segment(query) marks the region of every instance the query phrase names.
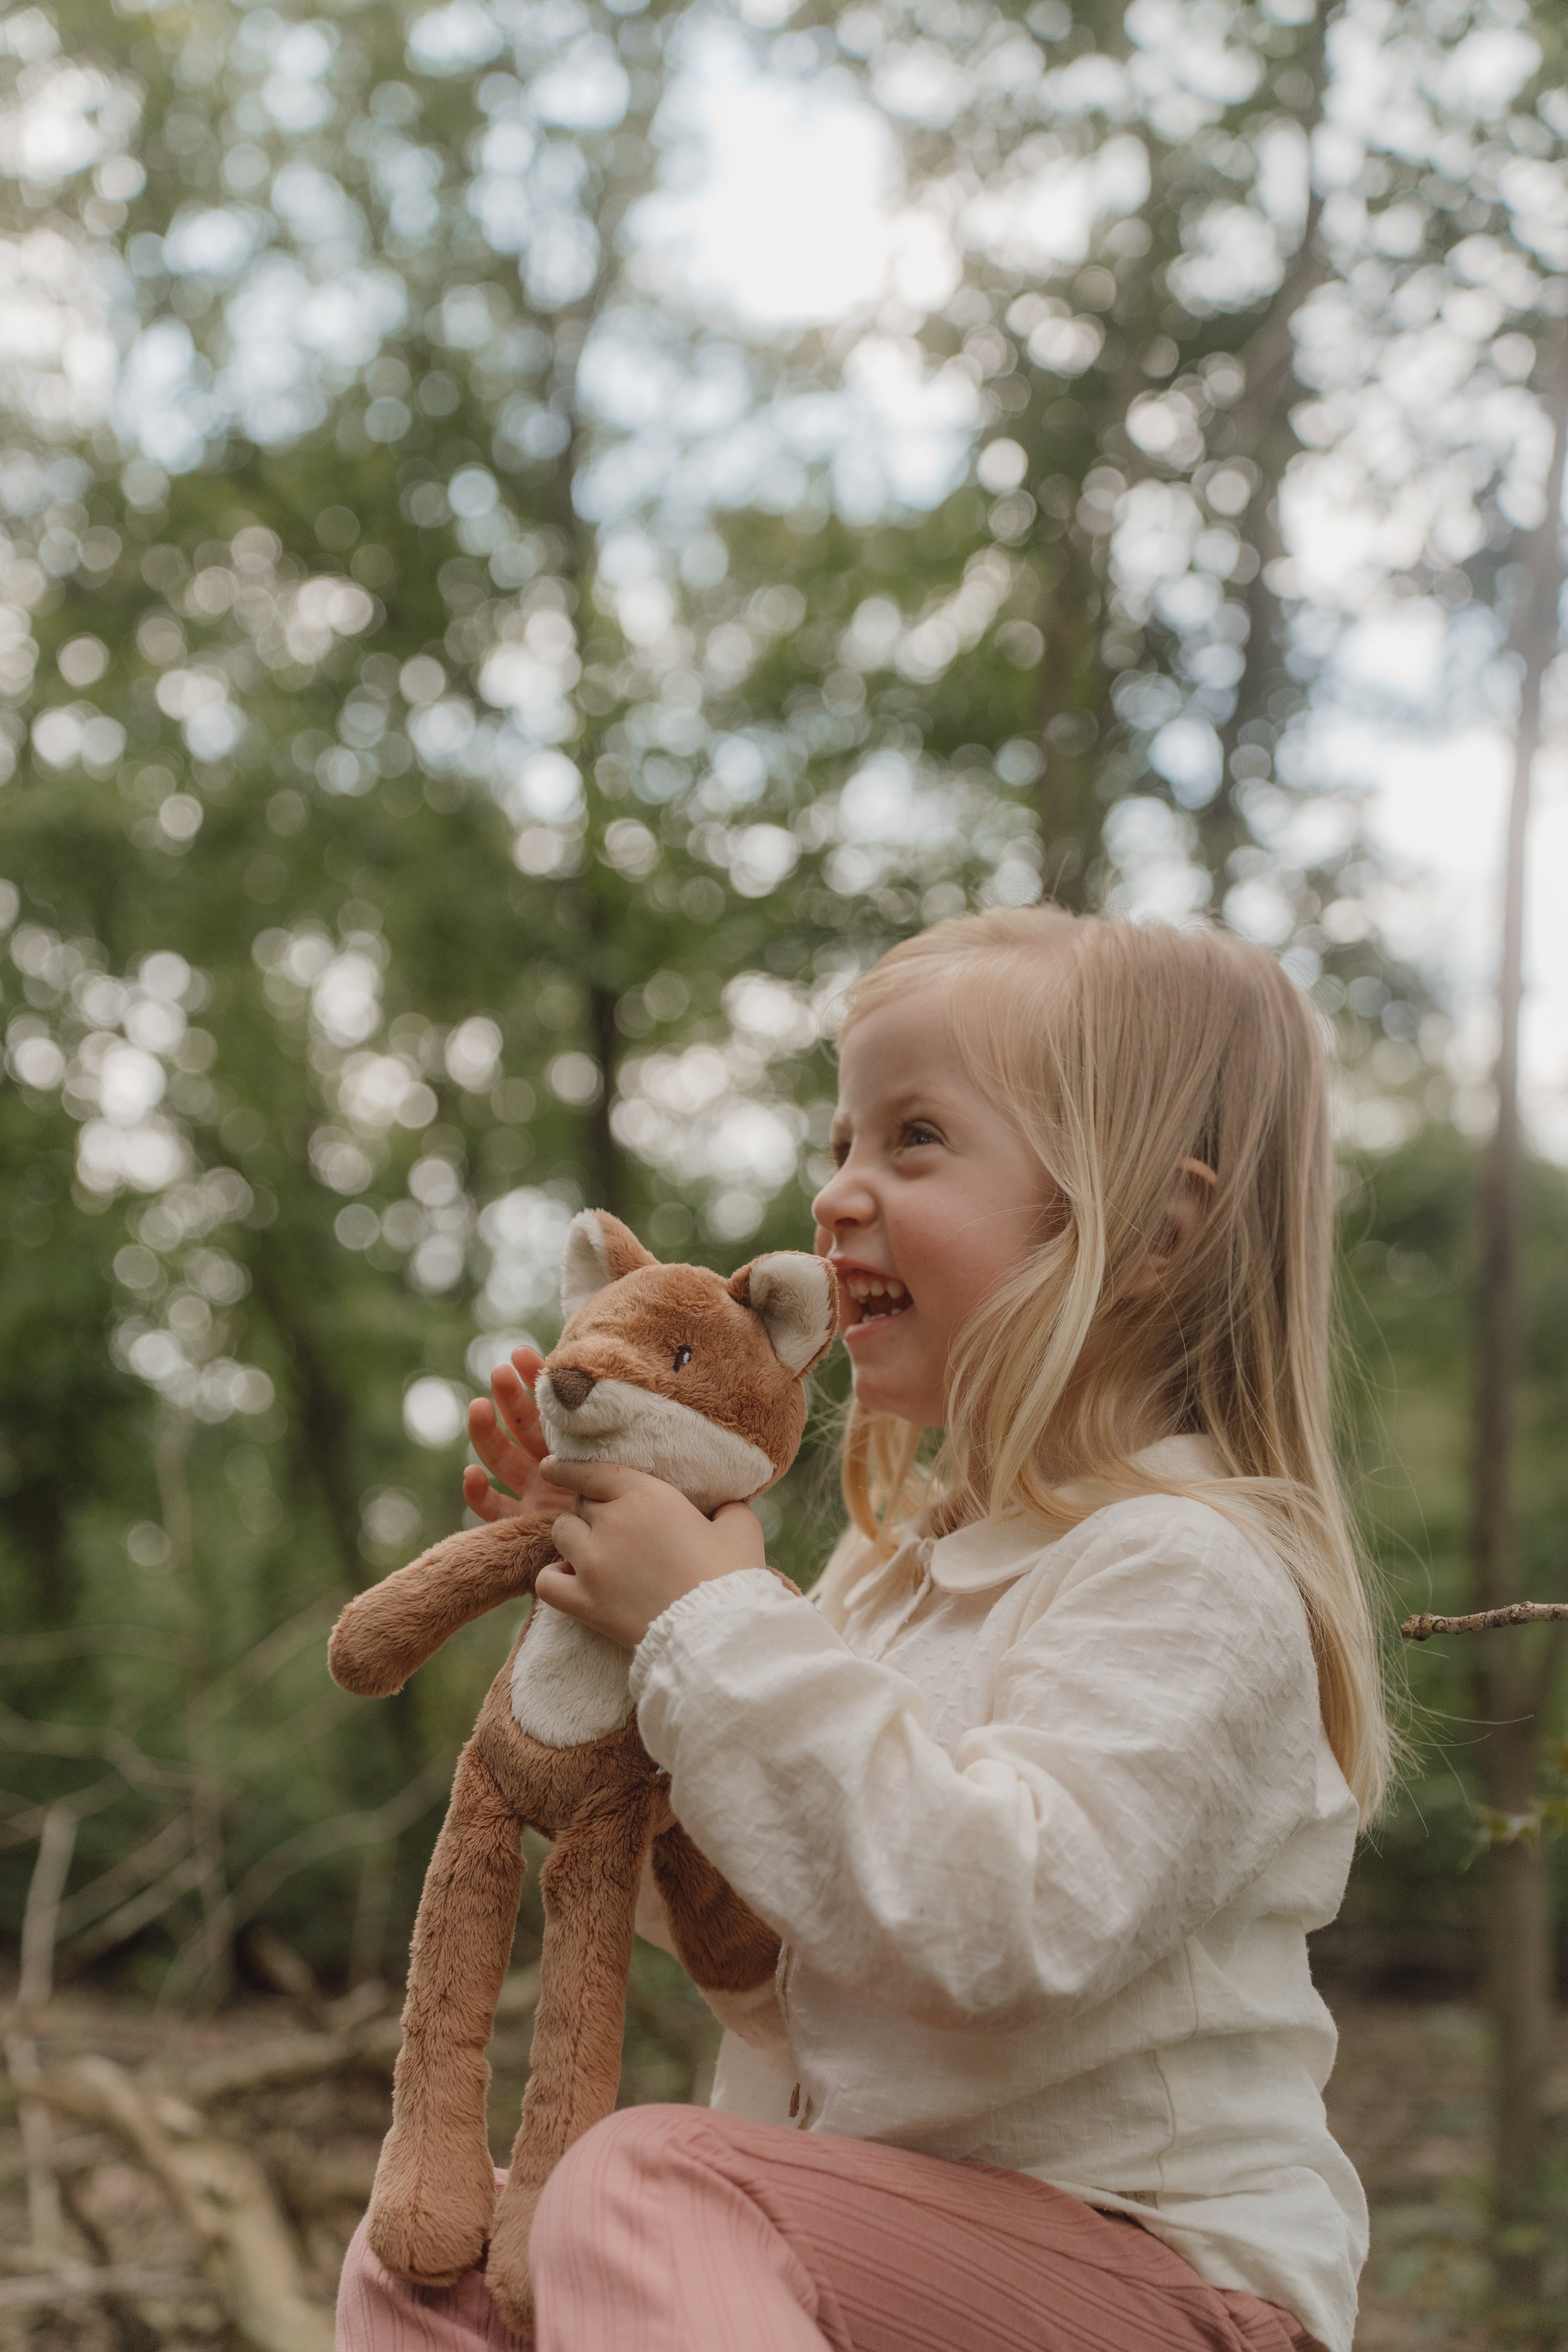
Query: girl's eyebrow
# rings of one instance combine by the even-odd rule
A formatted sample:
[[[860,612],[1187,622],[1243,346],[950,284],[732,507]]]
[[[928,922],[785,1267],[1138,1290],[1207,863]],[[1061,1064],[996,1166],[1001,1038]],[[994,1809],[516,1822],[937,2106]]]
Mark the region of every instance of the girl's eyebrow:
[[[903,1087],[889,1097],[886,1108],[895,1116],[907,1114],[916,1110],[922,1112],[936,1111],[941,1112],[951,1108],[951,1098],[945,1092],[940,1081],[922,1081]]]
[[[923,1115],[947,1112],[952,1108],[939,1082],[918,1082],[902,1087],[862,1109],[862,1118],[886,1118],[891,1119],[905,1118],[916,1111]],[[841,1108],[836,1110],[830,1131],[837,1134],[854,1124],[853,1114]]]

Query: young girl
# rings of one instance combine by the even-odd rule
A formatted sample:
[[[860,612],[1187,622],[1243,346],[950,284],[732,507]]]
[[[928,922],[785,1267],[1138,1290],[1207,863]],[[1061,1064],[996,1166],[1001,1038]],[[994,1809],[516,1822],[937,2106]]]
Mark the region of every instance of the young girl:
[[[1147,928],[1037,909],[960,918],[893,949],[855,990],[842,1034],[834,1174],[815,1202],[818,1245],[837,1269],[856,1389],[843,1465],[851,1526],[809,1601],[766,1573],[758,1521],[742,1506],[706,1519],[672,1489],[631,1470],[550,1461],[515,1375],[474,1416],[477,1450],[531,1507],[567,1503],[538,1596],[631,1648],[639,1726],[686,1829],[784,1939],[776,1984],[729,2018],[710,2106],[625,2109],[578,2143],[547,2188],[531,2238],[540,2352],[1349,2352],[1367,2225],[1360,2186],[1323,2117],[1335,2031],[1310,1982],[1305,1936],[1337,1910],[1358,1825],[1378,1804],[1389,1753],[1371,1625],[1330,1449],[1329,1339],[1331,1181],[1323,1055],[1310,1007],[1271,957],[1215,929]],[[478,2273],[442,2294],[392,2280],[360,2238],[344,2270],[339,2341],[350,2348],[509,2344]],[[469,1471],[468,1501],[490,1517],[514,1507]],[[933,1468],[920,1466],[922,1437],[946,1432]]]

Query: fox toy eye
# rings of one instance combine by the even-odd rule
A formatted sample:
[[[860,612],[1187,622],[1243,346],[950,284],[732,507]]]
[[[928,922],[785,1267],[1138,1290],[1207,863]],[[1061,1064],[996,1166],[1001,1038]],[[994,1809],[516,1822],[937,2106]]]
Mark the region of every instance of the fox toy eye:
[[[673,1369],[677,1371],[683,1370],[692,1360],[692,1349],[688,1346],[683,1346],[677,1350],[674,1359]]]

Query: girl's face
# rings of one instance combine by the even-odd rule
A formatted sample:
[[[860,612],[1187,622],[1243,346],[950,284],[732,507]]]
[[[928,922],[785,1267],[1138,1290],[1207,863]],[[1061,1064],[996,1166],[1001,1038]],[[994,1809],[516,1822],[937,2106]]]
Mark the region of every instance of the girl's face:
[[[932,1427],[946,1422],[945,1373],[953,1339],[978,1304],[1051,1230],[1052,1189],[1034,1153],[968,1073],[951,1034],[939,993],[929,988],[866,1013],[848,1029],[840,1055],[838,1104],[832,1132],[837,1171],[816,1198],[816,1246],[835,1268],[857,1399],[868,1409]]]

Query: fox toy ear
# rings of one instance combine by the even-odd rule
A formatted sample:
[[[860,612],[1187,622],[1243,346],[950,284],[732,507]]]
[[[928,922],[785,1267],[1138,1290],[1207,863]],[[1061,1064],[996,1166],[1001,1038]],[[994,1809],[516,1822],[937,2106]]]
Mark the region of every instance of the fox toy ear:
[[[775,1354],[787,1370],[800,1376],[823,1354],[834,1337],[837,1320],[837,1286],[824,1260],[800,1252],[777,1252],[759,1257],[734,1276],[730,1286],[736,1296],[759,1314]]]
[[[561,1273],[563,1314],[567,1318],[599,1290],[634,1270],[659,1263],[618,1219],[603,1211],[584,1211],[572,1219]]]

